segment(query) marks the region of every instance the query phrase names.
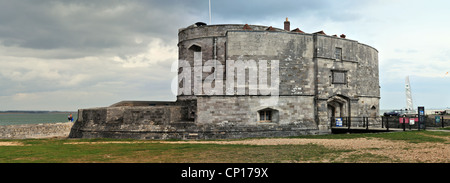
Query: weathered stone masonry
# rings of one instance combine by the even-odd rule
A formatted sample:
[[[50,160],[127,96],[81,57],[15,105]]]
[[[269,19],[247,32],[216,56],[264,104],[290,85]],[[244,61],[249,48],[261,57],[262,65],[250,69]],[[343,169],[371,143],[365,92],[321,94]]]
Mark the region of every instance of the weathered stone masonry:
[[[54,123],[34,124],[12,125],[0,125],[0,139],[26,139],[43,138],[64,137],[68,136],[74,123],[70,122],[64,123]]]
[[[224,80],[215,84],[223,85],[223,95],[207,95],[205,91],[198,93],[193,89],[196,83],[192,81],[189,86],[184,86],[182,82],[179,83],[179,91],[186,87],[192,90],[191,94],[179,94],[176,102],[122,102],[109,107],[79,110],[79,116],[69,137],[86,138],[106,137],[112,138],[165,139],[169,138],[184,139],[234,138],[253,137],[272,137],[330,133],[330,118],[335,117],[357,116],[372,117],[378,116],[379,101],[380,95],[378,73],[378,51],[370,46],[346,38],[326,35],[321,32],[310,34],[304,33],[297,29],[289,31],[289,22],[285,23],[285,30],[266,26],[246,25],[194,25],[179,30],[179,61],[184,60],[194,67],[194,54],[201,53],[201,66],[211,59],[224,66],[231,61],[240,61],[253,60],[260,64],[266,61],[270,64],[272,60],[279,60],[279,82],[277,103],[268,106],[260,105],[272,96],[249,92],[249,81],[245,83],[245,94],[235,95],[227,95],[225,89],[228,72],[226,67],[223,71]],[[191,78],[201,81],[215,73],[206,71],[197,79],[194,74],[195,67],[191,69]],[[236,74],[246,74],[248,80],[248,71],[241,72]]]

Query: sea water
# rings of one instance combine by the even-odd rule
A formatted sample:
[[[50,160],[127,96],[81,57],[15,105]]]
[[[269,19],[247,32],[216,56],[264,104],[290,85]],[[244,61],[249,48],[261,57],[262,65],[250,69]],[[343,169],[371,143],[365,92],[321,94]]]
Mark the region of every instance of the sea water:
[[[32,124],[49,123],[68,122],[68,115],[72,114],[74,123],[77,119],[77,113],[75,112],[47,112],[45,113],[0,113],[0,125],[11,125]]]

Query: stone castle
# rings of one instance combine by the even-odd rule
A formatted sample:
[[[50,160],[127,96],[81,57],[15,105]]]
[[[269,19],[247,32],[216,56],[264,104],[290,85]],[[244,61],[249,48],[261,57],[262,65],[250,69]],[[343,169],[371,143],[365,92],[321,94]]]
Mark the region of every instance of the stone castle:
[[[108,107],[85,109],[80,109],[78,119],[72,129],[69,137],[80,138],[192,139],[202,139],[293,136],[309,134],[324,134],[331,133],[332,120],[336,117],[358,116],[363,117],[379,117],[379,101],[380,97],[378,63],[378,51],[372,47],[346,38],[344,34],[330,36],[321,31],[312,34],[303,32],[298,28],[291,30],[290,23],[286,18],[283,30],[271,26],[249,25],[207,25],[200,22],[179,30],[178,94],[175,102],[131,101],[123,101]]]

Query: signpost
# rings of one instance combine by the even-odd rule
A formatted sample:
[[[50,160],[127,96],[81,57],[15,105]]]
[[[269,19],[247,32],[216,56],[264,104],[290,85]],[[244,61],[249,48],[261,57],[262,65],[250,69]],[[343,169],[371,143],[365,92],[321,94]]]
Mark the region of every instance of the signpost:
[[[423,106],[419,106],[418,109],[418,119],[419,117],[418,126],[418,127],[419,132],[421,128],[424,129],[426,128],[425,123],[425,110]]]

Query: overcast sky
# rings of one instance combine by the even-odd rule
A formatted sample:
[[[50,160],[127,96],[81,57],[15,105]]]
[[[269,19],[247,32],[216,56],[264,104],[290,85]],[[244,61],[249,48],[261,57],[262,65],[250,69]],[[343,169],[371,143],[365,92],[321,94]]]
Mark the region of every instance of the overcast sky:
[[[74,111],[80,108],[103,107],[124,100],[150,100],[173,101],[177,98],[172,94],[170,84],[176,74],[170,71],[172,63],[177,61],[178,57],[177,49],[178,29],[199,21],[208,22],[208,0],[126,0],[0,0],[0,110],[69,110]],[[338,34],[346,34],[348,38],[373,46],[379,51],[381,97],[380,109],[402,108],[406,106],[404,81],[406,76],[410,76],[414,106],[423,105],[427,108],[443,108],[450,107],[450,75],[445,73],[450,72],[450,10],[450,1],[374,0],[369,1],[353,0],[316,0],[312,1],[290,0],[212,0],[212,24],[246,24],[266,25],[282,28],[285,18],[289,17],[292,29],[299,28],[309,34],[322,30],[329,35]]]

